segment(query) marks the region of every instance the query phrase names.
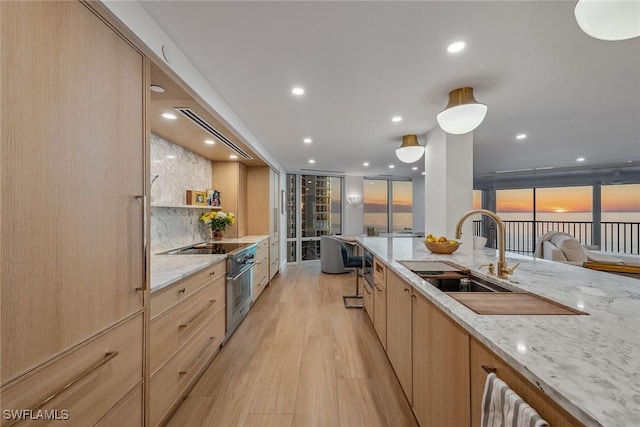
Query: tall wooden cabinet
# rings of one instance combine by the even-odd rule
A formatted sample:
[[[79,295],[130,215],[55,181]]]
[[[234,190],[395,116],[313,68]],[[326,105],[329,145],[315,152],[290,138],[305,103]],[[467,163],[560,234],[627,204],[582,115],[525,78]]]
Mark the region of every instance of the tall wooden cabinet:
[[[212,162],[213,172],[212,184],[214,189],[220,191],[221,196],[221,207],[224,212],[233,212],[236,217],[236,223],[225,231],[225,237],[242,237],[249,234],[247,227],[248,220],[247,199],[247,167],[241,163],[237,162],[223,162],[218,161]]]
[[[142,54],[80,2],[0,2],[1,99],[0,256],[1,361],[0,376],[2,409],[73,409],[73,423],[91,426],[110,414],[111,409],[127,407],[136,424],[140,423],[143,399],[135,400],[135,409],[117,404],[143,386],[145,307],[146,289],[144,238],[145,169],[147,144],[145,112],[149,69]]]
[[[268,167],[249,167],[247,170],[247,200],[250,204],[251,208],[247,213],[247,230],[249,235],[269,235],[269,274],[271,279],[276,274],[279,269],[279,245],[280,197],[279,173]]]

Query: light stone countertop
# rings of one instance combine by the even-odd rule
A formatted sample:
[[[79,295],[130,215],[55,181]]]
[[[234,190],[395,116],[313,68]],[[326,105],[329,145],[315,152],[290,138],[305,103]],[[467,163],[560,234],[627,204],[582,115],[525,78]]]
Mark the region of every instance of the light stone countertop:
[[[151,256],[151,292],[155,292],[209,266],[226,259],[226,255],[159,255],[155,254]],[[267,235],[263,236],[259,236],[253,235],[240,238],[226,238],[215,242],[220,243],[256,243],[268,237]],[[194,242],[193,244],[202,243],[200,242]]]
[[[467,330],[470,334],[508,362],[513,367],[535,384],[539,385],[547,395],[588,426],[615,426],[640,427],[640,280],[516,254],[507,253],[507,264],[512,267],[516,262],[522,263],[508,279],[518,284],[492,278],[507,287],[528,291],[590,314],[565,316],[553,315],[479,315],[412,273],[396,260],[427,260],[450,261],[468,268],[480,277],[487,277],[485,268],[481,272],[478,266],[497,261],[497,251],[492,249],[472,250],[462,247],[452,255],[439,255],[430,253],[419,238],[357,237],[358,241],[390,268],[412,284],[414,288]]]

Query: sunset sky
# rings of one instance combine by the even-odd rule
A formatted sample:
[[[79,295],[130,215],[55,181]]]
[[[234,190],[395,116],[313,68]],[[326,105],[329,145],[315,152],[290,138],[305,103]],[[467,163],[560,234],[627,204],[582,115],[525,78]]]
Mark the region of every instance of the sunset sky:
[[[589,185],[581,187],[543,188],[536,189],[537,212],[588,212],[592,210],[592,189]],[[602,211],[607,212],[640,212],[640,183],[631,185],[612,185],[602,186]],[[533,189],[521,189],[519,190],[499,190],[496,195],[498,212],[531,212],[533,208]]]

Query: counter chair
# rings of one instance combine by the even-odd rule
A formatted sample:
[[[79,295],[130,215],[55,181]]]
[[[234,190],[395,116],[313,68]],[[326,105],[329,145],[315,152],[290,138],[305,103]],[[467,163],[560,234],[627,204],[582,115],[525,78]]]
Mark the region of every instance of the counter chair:
[[[359,270],[363,269],[363,256],[350,256],[347,249],[343,243],[340,243],[340,250],[342,258],[343,267],[345,268],[354,269],[356,274],[356,280],[355,295],[347,295],[343,296],[343,300],[345,308],[363,308],[363,304],[362,302],[363,296],[360,292],[359,285]]]

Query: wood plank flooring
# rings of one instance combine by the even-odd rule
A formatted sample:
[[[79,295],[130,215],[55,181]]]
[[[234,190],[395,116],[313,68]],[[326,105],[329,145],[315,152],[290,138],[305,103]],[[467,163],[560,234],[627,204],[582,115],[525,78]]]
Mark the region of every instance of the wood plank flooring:
[[[242,427],[267,426],[318,426],[327,427],[418,426],[366,313],[360,309],[344,309],[341,296],[353,293],[355,278],[353,274],[331,275],[321,273],[319,263],[305,263],[287,267],[263,293],[247,316],[169,422],[170,427],[197,426],[237,426]]]

